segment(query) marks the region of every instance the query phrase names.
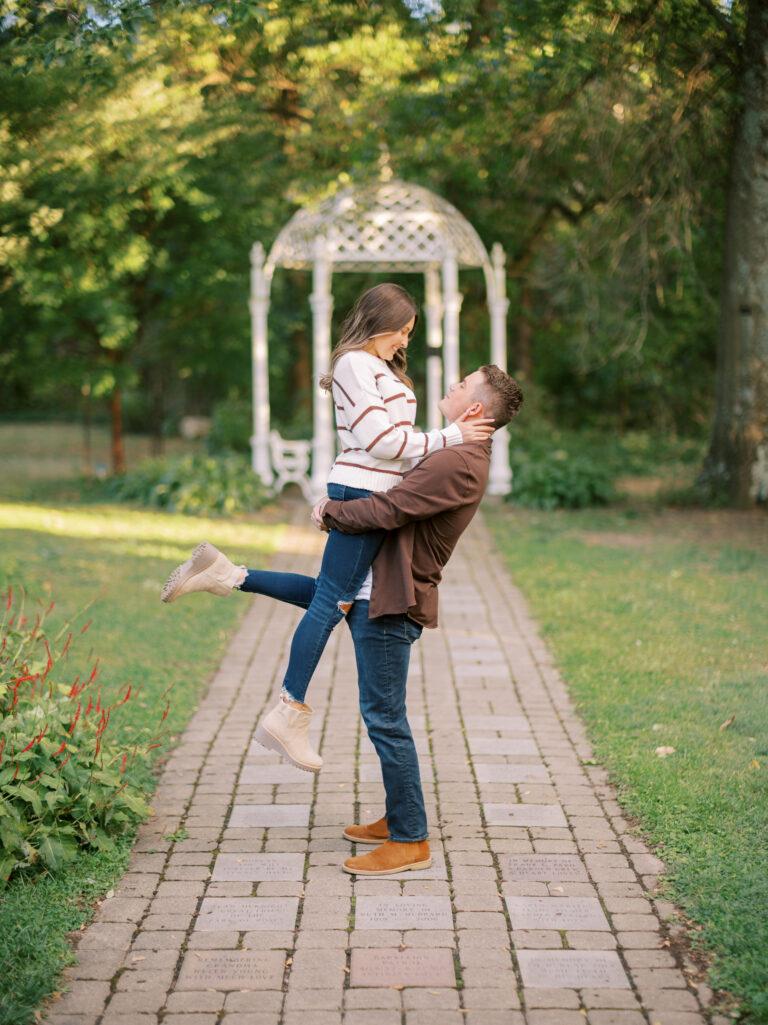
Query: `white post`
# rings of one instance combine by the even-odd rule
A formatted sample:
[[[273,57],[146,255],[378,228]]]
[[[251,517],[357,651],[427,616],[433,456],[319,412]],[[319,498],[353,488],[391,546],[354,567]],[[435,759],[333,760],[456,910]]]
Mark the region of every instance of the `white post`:
[[[505,260],[504,251],[500,243],[496,242],[492,247],[492,271],[488,299],[491,322],[491,362],[503,370],[507,371],[506,320],[509,302],[506,296]],[[493,438],[488,488],[488,493],[492,495],[506,495],[512,490],[512,474],[509,458],[509,430],[505,427],[496,431]]]
[[[251,440],[253,470],[267,486],[271,485],[273,477],[271,465],[269,443],[270,421],[267,334],[267,317],[269,306],[269,281],[264,271],[265,252],[261,242],[255,242],[251,249],[251,293],[250,297],[252,368],[252,420],[253,432]]]
[[[449,255],[444,258],[442,268],[444,315],[444,386],[446,391],[453,384],[460,380],[459,359],[459,314],[463,297],[458,290],[458,266],[455,256]]]
[[[437,268],[429,267],[425,274],[426,347],[427,359],[426,370],[427,410],[426,425],[428,430],[439,429],[444,423],[438,405],[443,392],[442,383],[442,327],[441,320],[443,313],[440,289],[440,277]]]
[[[330,339],[333,302],[331,291],[331,266],[326,247],[327,243],[323,236],[317,236],[314,244],[313,289],[310,299],[313,316],[313,428],[311,490],[313,497],[318,498],[326,494],[327,478],[335,455],[332,413],[332,401],[329,393],[321,391],[318,378],[330,368]]]

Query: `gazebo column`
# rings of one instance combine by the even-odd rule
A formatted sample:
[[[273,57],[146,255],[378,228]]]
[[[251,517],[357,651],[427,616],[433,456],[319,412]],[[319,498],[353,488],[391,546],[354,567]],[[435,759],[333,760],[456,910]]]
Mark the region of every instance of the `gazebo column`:
[[[505,255],[501,244],[497,242],[492,247],[492,267],[491,282],[492,286],[489,290],[489,306],[491,326],[491,362],[503,370],[507,370],[506,322],[509,301],[506,296]],[[493,438],[488,487],[488,493],[492,495],[506,495],[512,490],[512,474],[509,458],[509,440],[508,427],[496,431]]]
[[[446,390],[460,379],[459,360],[459,314],[463,298],[458,289],[458,266],[455,256],[451,254],[444,258],[442,268],[444,319],[444,386]]]
[[[330,342],[333,301],[331,290],[331,266],[326,247],[326,239],[322,236],[317,236],[314,243],[313,290],[310,299],[313,316],[313,428],[311,490],[317,499],[325,495],[328,475],[335,456],[331,396],[319,387],[319,377],[330,369]]]
[[[427,355],[426,372],[427,404],[427,430],[440,429],[443,423],[443,418],[438,407],[442,394],[442,327],[441,320],[443,313],[440,289],[440,276],[437,268],[430,267],[425,272],[426,348]]]
[[[252,461],[253,470],[267,486],[271,485],[273,477],[271,464],[269,439],[270,429],[267,329],[267,319],[269,304],[270,280],[264,269],[265,252],[262,243],[256,242],[251,249],[251,294],[250,299],[252,366],[252,421],[253,433],[251,437]]]

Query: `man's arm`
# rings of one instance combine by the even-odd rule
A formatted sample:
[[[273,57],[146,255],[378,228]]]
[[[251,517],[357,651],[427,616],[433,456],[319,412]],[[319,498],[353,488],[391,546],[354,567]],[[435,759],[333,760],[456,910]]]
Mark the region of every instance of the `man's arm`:
[[[448,448],[430,455],[409,472],[400,483],[387,492],[373,494],[368,497],[345,501],[328,500],[323,511],[323,521],[329,527],[348,533],[360,533],[379,528],[390,530],[396,529],[411,521],[429,518],[442,512],[468,504],[476,499],[479,483],[458,448]]]

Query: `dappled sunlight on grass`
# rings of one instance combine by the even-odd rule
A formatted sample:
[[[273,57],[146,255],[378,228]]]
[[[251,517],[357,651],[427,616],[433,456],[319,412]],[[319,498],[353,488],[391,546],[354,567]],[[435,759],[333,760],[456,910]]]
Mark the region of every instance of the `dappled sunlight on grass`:
[[[122,540],[158,542],[150,548],[144,547],[144,554],[161,559],[177,558],[185,549],[205,538],[223,544],[272,549],[278,545],[284,530],[284,524],[263,524],[246,521],[218,520],[192,517],[161,512],[151,512],[110,505],[62,507],[48,507],[40,504],[0,503],[0,530],[26,530],[64,537],[106,541]],[[133,555],[142,554],[139,546],[133,543],[130,550]]]

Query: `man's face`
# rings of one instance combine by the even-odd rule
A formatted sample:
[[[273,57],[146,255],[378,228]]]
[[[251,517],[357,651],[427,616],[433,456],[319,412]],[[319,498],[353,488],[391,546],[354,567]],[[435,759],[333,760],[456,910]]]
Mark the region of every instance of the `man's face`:
[[[478,401],[474,397],[476,390],[486,382],[482,370],[477,370],[468,375],[461,381],[450,386],[446,394],[438,404],[438,408],[449,421],[453,421],[470,407],[474,403]],[[479,415],[485,415],[482,411]]]

